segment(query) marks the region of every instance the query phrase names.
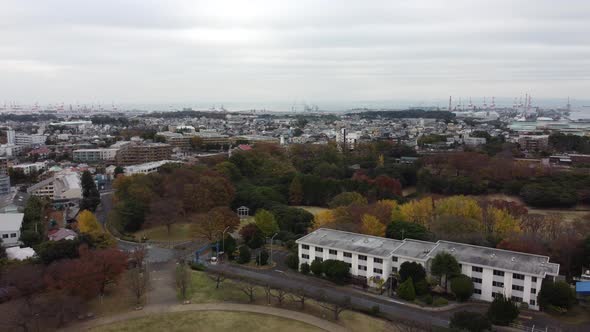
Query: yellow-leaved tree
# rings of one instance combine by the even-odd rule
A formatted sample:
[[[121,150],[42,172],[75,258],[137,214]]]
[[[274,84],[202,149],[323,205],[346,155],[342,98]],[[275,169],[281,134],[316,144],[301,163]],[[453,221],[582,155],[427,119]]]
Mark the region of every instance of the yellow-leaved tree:
[[[472,219],[482,222],[482,210],[478,203],[475,199],[471,198],[461,195],[458,196],[454,196],[442,199],[437,201],[436,204],[435,212],[437,216],[451,216]]]
[[[361,231],[364,234],[378,236],[382,237],[385,236],[386,226],[380,222],[378,218],[372,215],[368,214],[364,214],[361,219],[362,222]]]
[[[400,206],[400,211],[399,215],[407,221],[417,223],[429,228],[432,219],[434,214],[433,201],[431,197],[426,197],[426,198],[411,201]]]
[[[83,233],[96,236],[104,232],[96,217],[95,217],[93,213],[87,210],[84,210],[78,214],[78,228],[81,233]]]
[[[507,210],[495,208],[490,208],[487,212],[492,223],[493,231],[494,235],[501,239],[507,238],[508,236],[515,235],[521,232],[520,225],[519,221],[510,214]]]
[[[332,210],[323,210],[325,211],[318,212],[314,217],[314,221],[313,228],[316,229],[320,228],[328,224],[333,222],[335,218]]]

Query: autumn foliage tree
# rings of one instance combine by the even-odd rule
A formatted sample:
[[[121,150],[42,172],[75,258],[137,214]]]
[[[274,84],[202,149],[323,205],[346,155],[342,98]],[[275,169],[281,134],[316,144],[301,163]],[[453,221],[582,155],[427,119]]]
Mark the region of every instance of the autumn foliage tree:
[[[228,207],[220,206],[212,209],[208,212],[204,214],[196,214],[193,219],[190,228],[193,233],[209,240],[213,240],[218,237],[221,238],[222,232],[228,227],[228,232],[232,232],[239,224],[239,218],[236,213],[231,210]]]
[[[94,215],[91,211],[87,210],[83,210],[78,216],[78,228],[81,233],[92,235],[97,235],[103,233],[103,229]]]
[[[383,237],[385,234],[386,226],[379,221],[376,217],[368,214],[364,214],[362,218],[362,233],[369,235],[379,236]]]

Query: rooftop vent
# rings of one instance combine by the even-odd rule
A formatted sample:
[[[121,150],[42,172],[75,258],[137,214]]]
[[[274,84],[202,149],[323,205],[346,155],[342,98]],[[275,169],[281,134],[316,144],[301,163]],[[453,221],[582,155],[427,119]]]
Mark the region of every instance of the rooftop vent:
[[[492,258],[495,258],[496,254],[495,256],[495,253],[493,253],[489,256]]]
[[[516,258],[514,257],[512,257],[511,260],[513,262],[515,262]]]
[[[452,247],[450,251],[452,252],[455,252],[456,249],[453,247],[453,249]]]

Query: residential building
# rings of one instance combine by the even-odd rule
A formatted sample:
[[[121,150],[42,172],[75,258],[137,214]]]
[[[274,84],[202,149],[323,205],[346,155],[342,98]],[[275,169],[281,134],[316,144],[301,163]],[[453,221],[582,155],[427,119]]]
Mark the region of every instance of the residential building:
[[[46,197],[52,200],[64,200],[81,199],[82,193],[80,177],[79,173],[65,171],[67,172],[61,172],[28,188],[27,193],[34,196]]]
[[[116,164],[121,166],[132,165],[150,162],[170,159],[172,152],[172,145],[161,143],[145,143],[133,142],[133,143],[122,146],[116,154]]]
[[[0,175],[0,196],[7,195],[11,193],[11,188],[10,177],[7,175]]]
[[[163,165],[171,163],[180,163],[179,161],[165,160],[160,161],[150,162],[144,164],[134,165],[128,166],[124,168],[124,175],[143,174],[148,174],[156,172],[160,169]]]
[[[64,228],[59,228],[48,233],[48,237],[50,241],[71,240],[73,240],[77,238],[77,233],[70,229]]]
[[[468,146],[473,147],[486,144],[486,138],[482,137],[471,137],[467,135],[463,138],[463,141],[466,146]]]
[[[28,175],[32,173],[33,172],[40,172],[46,169],[48,163],[44,162],[37,162],[35,163],[30,163],[13,165],[11,168],[14,170],[20,170],[24,173],[22,174]]]
[[[521,149],[531,151],[541,150],[547,147],[548,143],[549,135],[520,135],[517,140],[518,144],[519,144]]]
[[[184,151],[191,149],[191,140],[193,136],[185,135],[181,133],[171,132],[159,132],[155,135],[161,136],[165,139],[166,143],[171,145],[174,148],[179,148]]]
[[[473,298],[491,302],[495,296],[502,294],[518,302],[528,303],[530,309],[539,310],[537,296],[543,279],[556,277],[559,272],[559,264],[549,263],[549,257],[446,241],[430,242],[407,239],[402,241],[335,230],[321,228],[297,240],[300,263],[310,263],[316,259],[322,260],[335,259],[348,263],[352,277],[364,279],[370,285],[374,285],[371,278],[379,278],[387,280],[397,274],[402,264],[407,261],[422,264],[428,272],[432,259],[441,252],[447,252],[454,256],[461,266],[461,273],[472,278],[475,288]]]
[[[34,134],[16,133],[15,136],[15,144],[19,146],[21,146],[40,145],[45,144],[47,137],[46,135]]]
[[[6,213],[4,214],[0,214],[0,236],[2,240],[2,245],[5,247],[11,247],[20,245],[20,240],[19,242],[21,228],[24,216],[24,213]]]
[[[75,161],[87,163],[94,163],[106,161],[114,161],[116,157],[118,149],[112,148],[105,149],[78,149],[73,151],[73,160]]]

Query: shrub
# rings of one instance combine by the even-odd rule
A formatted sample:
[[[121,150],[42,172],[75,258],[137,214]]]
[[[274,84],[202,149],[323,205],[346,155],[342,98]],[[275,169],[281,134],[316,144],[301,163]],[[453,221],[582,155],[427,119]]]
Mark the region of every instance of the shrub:
[[[344,284],[347,280],[349,276],[349,264],[342,261],[334,260],[327,260],[322,263],[323,272],[329,280],[337,284]]]
[[[570,308],[575,302],[575,295],[571,287],[567,283],[562,281],[554,282],[549,280],[545,280],[542,284],[541,290],[539,291],[538,298],[539,303],[540,307],[544,309],[550,307],[548,306],[558,307],[566,309]]]
[[[421,300],[428,305],[432,305],[433,303],[433,298],[431,294],[426,294],[421,297]]]
[[[428,282],[424,279],[423,279],[416,282],[414,282],[414,286],[416,294],[419,295],[423,295],[428,293],[429,291],[429,286]]]
[[[400,278],[403,283],[405,281],[409,278],[411,278],[417,282],[426,278],[426,272],[424,268],[421,264],[414,262],[405,262],[401,264],[399,272]]]
[[[472,295],[474,291],[474,287],[473,282],[469,276],[463,275],[459,275],[451,279],[451,289],[454,294],[458,300],[462,302],[468,300]]]
[[[193,270],[200,271],[204,271],[206,270],[206,266],[204,264],[200,263],[198,263],[191,261],[189,264],[190,268]]]
[[[251,254],[250,249],[246,246],[241,246],[239,250],[239,255],[238,260],[237,262],[241,264],[245,264],[251,261]]]
[[[269,254],[266,250],[263,249],[256,257],[256,261],[257,265],[266,265],[268,264]]]
[[[412,301],[414,300],[416,296],[412,278],[411,277],[399,285],[397,292],[398,296],[403,299],[408,301]]]
[[[448,302],[445,298],[441,297],[435,297],[433,301],[433,305],[436,306],[443,306],[448,305]]]
[[[311,263],[311,264],[310,268],[312,273],[317,276],[322,276],[323,270],[323,265],[321,261],[316,259]]]
[[[490,320],[484,315],[479,313],[473,312],[464,311],[460,311],[453,314],[450,321],[450,328],[460,330],[465,330],[471,332],[480,332],[488,330],[491,330],[492,326]]]
[[[494,299],[490,306],[488,310],[488,317],[493,324],[507,326],[518,317],[519,311],[518,306],[512,300],[500,295]]]
[[[296,253],[292,253],[288,255],[286,259],[286,264],[290,269],[297,270],[299,266],[299,259],[297,254]]]
[[[302,263],[300,267],[300,269],[301,273],[305,275],[309,274],[310,270],[310,265],[307,263]]]

